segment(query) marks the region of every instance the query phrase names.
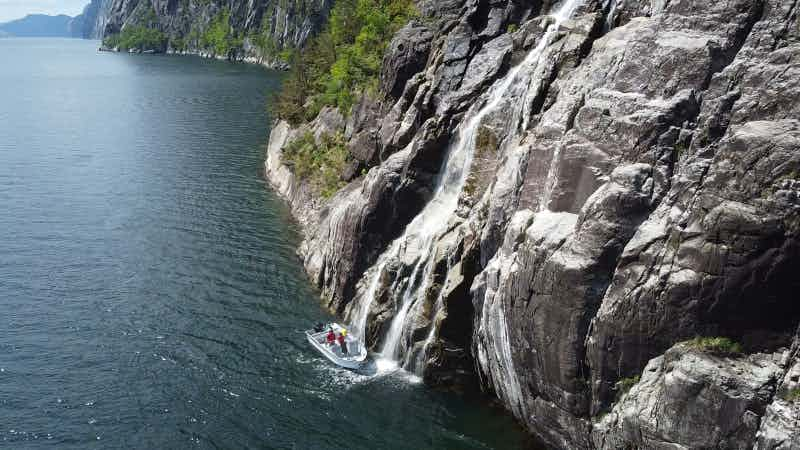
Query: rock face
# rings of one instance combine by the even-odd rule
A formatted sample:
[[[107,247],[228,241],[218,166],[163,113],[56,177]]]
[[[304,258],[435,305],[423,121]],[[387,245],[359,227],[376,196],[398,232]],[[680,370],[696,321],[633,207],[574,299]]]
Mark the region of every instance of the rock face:
[[[309,186],[296,177],[290,168],[283,163],[282,158],[283,148],[287,143],[310,131],[318,141],[325,134],[332,134],[341,131],[344,127],[344,119],[336,109],[325,108],[320,114],[318,118],[311,123],[298,129],[291,129],[286,122],[279,123],[272,129],[267,147],[265,166],[265,172],[271,174],[269,178],[273,188],[287,200],[297,219],[304,228],[308,229],[315,226],[319,218],[320,211],[324,205],[321,197]]]
[[[769,405],[762,419],[760,428],[756,436],[757,440],[755,448],[759,450],[796,450],[800,449],[800,400],[800,329],[794,338],[794,343],[783,364],[785,369],[783,377],[779,381],[773,401]]]
[[[84,9],[82,13],[74,18],[71,24],[72,36],[87,39],[101,39],[108,20],[112,4],[112,0],[92,0]]]
[[[555,448],[799,448],[797,343],[789,350],[800,319],[798,266],[800,258],[800,24],[795,0],[668,1],[566,1],[561,3],[469,0],[424,1],[417,3],[422,16],[397,33],[384,58],[379,94],[365,97],[343,124],[355,165],[346,177],[349,184],[327,201],[306,189],[313,202],[292,200],[306,185],[274,156],[294,132],[284,123],[274,128],[267,175],[289,199],[307,229],[300,255],[326,303],[362,331],[369,345],[435,384],[478,384],[499,399],[538,439]],[[679,343],[697,336],[724,336],[741,343],[747,355],[723,358],[689,349]],[[622,397],[620,380],[642,379]]]
[[[184,1],[162,0],[109,0],[107,19],[102,34],[106,36],[120,32],[124,27],[136,25],[153,10],[159,28],[169,39],[168,52],[200,54],[204,56],[235,60],[243,60],[281,68],[287,64],[277,56],[280,51],[287,48],[302,47],[309,37],[321,28],[331,7],[331,0],[292,0],[288,1],[268,0],[229,1],[217,0],[188,0]],[[213,50],[202,48],[199,36],[224,9],[230,13],[229,26],[243,38],[243,47],[239,51],[218,55]],[[269,48],[263,48],[250,37],[260,34]]]
[[[752,449],[761,418],[774,393],[778,376],[781,371],[780,354],[758,354],[738,358],[720,357],[680,345],[669,350],[662,356],[653,359],[646,366],[640,381],[627,392],[607,415],[595,425],[594,442],[600,449],[639,448],[664,449],[671,448],[698,448]]]

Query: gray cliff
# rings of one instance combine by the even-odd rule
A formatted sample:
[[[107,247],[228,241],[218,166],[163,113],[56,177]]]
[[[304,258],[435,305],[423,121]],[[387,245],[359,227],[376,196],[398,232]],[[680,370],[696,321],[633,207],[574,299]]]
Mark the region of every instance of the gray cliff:
[[[92,0],[84,9],[82,13],[74,18],[70,25],[72,36],[87,39],[101,39],[108,20],[112,2],[112,0]]]
[[[477,385],[498,398],[538,440],[555,448],[727,448],[800,449],[800,357],[798,327],[800,320],[800,23],[797,0],[579,1],[565,14],[562,4],[500,0],[420,0],[421,16],[398,32],[384,56],[379,95],[365,95],[347,116],[327,108],[312,122],[294,129],[282,121],[272,128],[266,163],[267,176],[287,199],[307,232],[300,253],[326,304],[358,329],[362,316],[367,343],[434,384]],[[341,178],[348,184],[331,198],[325,199],[281,162],[282,147],[306,131],[344,134],[352,161]],[[743,351],[721,353],[685,343],[696,336],[723,336],[740,343]],[[448,188],[458,188],[450,208]]]
[[[156,28],[165,34],[168,40],[166,51],[172,53],[187,53],[232,60],[245,60],[270,66],[285,66],[286,62],[279,59],[278,54],[281,50],[300,47],[323,25],[331,6],[331,0],[292,0],[288,1],[268,0],[229,1],[225,0],[188,0],[184,1],[160,0],[110,0],[108,18],[103,31],[104,38],[121,32],[125,27],[143,25]],[[203,48],[200,37],[213,21],[219,18],[223,11],[229,12],[229,26],[243,41],[242,47],[225,54],[215,54],[213,49]],[[260,44],[254,40],[255,35],[265,40]],[[151,12],[156,19],[151,22]]]

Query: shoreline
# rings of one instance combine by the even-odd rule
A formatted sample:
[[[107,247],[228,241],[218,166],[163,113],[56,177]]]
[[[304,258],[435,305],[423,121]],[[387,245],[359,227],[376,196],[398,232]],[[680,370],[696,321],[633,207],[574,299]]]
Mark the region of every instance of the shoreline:
[[[290,67],[289,64],[282,61],[271,61],[259,56],[249,55],[227,57],[210,52],[198,50],[185,50],[181,51],[172,49],[167,49],[166,51],[144,50],[131,49],[124,51],[117,48],[109,48],[102,45],[98,49],[99,52],[119,53],[140,54],[157,54],[173,56],[196,56],[208,59],[214,59],[234,63],[242,63],[256,65],[279,71],[288,71]]]

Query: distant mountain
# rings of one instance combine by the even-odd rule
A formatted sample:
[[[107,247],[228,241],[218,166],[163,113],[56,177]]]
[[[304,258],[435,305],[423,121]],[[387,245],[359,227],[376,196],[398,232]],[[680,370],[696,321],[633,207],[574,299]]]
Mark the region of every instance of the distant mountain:
[[[0,24],[0,33],[4,32],[12,36],[19,37],[72,37],[71,25],[73,18],[69,16],[65,15],[52,16],[40,14],[33,14],[17,20]]]
[[[53,16],[40,14],[33,14],[17,20],[5,23],[0,23],[0,37],[70,37],[90,39],[98,39],[102,37],[103,31],[108,20],[108,14],[111,4],[111,0],[91,0],[84,9],[82,13],[74,18],[66,15]]]

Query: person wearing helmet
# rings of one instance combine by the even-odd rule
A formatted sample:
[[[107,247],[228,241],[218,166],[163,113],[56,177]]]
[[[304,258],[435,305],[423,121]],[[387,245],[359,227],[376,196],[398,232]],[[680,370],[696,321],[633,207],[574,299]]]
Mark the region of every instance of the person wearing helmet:
[[[338,338],[338,342],[339,342],[341,348],[342,354],[346,355],[348,352],[345,338],[346,334],[346,330],[343,329],[340,334]]]

